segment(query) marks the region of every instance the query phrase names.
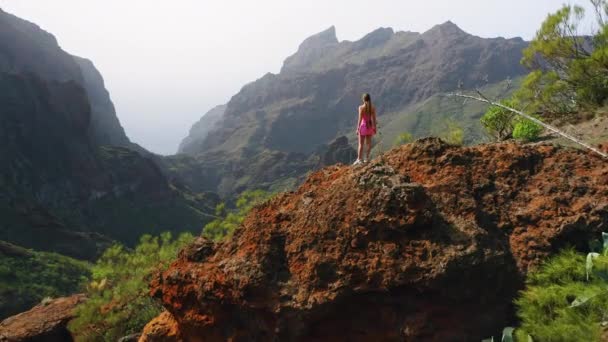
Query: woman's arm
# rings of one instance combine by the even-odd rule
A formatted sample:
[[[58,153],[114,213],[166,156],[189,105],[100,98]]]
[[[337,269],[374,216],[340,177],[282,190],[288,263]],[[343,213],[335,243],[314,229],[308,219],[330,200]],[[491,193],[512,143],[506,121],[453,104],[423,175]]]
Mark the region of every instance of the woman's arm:
[[[358,118],[356,130],[358,134],[359,132],[359,131],[363,117],[362,116],[362,109],[360,106],[358,109]]]

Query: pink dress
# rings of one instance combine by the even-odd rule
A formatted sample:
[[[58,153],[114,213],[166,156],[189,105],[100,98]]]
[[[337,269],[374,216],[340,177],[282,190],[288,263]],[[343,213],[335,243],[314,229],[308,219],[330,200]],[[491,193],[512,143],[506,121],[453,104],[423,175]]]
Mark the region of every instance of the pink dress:
[[[362,115],[363,116],[359,129],[359,135],[364,136],[372,136],[376,134],[376,130],[374,126],[372,126],[372,120],[371,115],[364,112]]]

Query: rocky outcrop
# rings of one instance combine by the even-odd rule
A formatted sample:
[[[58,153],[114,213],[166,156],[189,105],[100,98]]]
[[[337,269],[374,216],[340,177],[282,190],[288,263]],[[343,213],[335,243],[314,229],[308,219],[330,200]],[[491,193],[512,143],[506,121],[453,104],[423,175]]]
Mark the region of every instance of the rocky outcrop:
[[[513,323],[512,299],[523,286],[524,275],[547,257],[567,245],[582,248],[608,224],[608,164],[596,156],[576,150],[559,148],[549,144],[521,145],[511,142],[466,148],[450,146],[436,139],[425,139],[397,148],[361,167],[332,166],[312,174],[296,192],[283,194],[252,210],[232,239],[216,245],[201,238],[182,252],[176,261],[153,281],[151,294],[161,300],[167,312],[148,326],[147,331],[166,331],[187,341],[478,341]]]
[[[328,145],[326,146],[322,146],[320,150],[316,152],[319,156],[319,164],[316,166],[319,168],[333,165],[338,164],[351,164],[357,157],[357,151],[349,144],[348,139],[344,136],[338,138]]]
[[[67,324],[74,316],[73,312],[76,306],[85,301],[84,295],[75,295],[70,297],[54,299],[43,303],[35,307],[28,311],[6,319],[0,323],[0,341],[5,342],[44,342],[48,341],[59,342],[65,342],[74,341],[67,328]]]
[[[217,122],[219,122],[226,110],[226,105],[221,105],[215,107],[208,112],[196,123],[190,128],[189,134],[180,144],[178,151],[178,153],[182,153],[195,155],[199,152],[204,150],[204,146],[202,145],[207,135],[213,128]]]

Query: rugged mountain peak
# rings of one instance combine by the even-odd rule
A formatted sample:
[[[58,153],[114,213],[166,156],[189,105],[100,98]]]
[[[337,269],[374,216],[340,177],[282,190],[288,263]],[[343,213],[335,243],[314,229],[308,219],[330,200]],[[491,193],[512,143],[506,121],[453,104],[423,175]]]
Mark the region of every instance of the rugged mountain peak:
[[[331,26],[331,27],[304,40],[300,45],[297,52],[293,55],[285,60],[283,67],[281,72],[299,71],[309,66],[317,60],[321,58],[329,52],[331,47],[339,44],[336,34],[335,26]]]
[[[312,174],[297,191],[280,195],[253,210],[230,240],[217,244],[201,238],[181,252],[179,258],[152,283],[152,294],[160,299],[168,312],[145,328],[142,341],[174,340],[157,335],[165,332],[184,340],[377,341],[403,341],[480,340],[511,324],[512,301],[523,285],[524,275],[548,256],[567,244],[581,249],[608,224],[608,166],[602,159],[578,150],[560,148],[549,144],[523,145],[512,142],[464,147],[450,146],[433,137],[397,148],[361,167],[332,166]]]
[[[441,32],[448,32],[465,33],[458,25],[453,22],[449,20],[441,24],[435,26],[435,27],[443,31]]]
[[[357,48],[364,49],[376,47],[376,46],[385,44],[389,40],[395,35],[393,28],[379,28],[364,36],[363,38],[356,42]]]
[[[461,29],[461,28],[451,21],[446,22],[435,26],[423,34],[423,37],[446,38],[460,37],[465,36],[469,36],[469,34]]]
[[[315,48],[319,48],[324,47],[328,45],[333,45],[338,43],[335,26],[332,26],[327,29],[308,38],[300,45],[300,49]]]

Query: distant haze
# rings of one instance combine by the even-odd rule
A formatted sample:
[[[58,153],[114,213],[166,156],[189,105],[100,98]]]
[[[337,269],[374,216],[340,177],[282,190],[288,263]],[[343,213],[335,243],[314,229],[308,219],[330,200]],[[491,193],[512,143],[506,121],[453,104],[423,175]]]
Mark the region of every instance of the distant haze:
[[[163,1],[149,0],[0,0],[0,6],[6,11],[33,22],[56,36],[61,46],[70,53],[91,59],[104,76],[122,124],[131,139],[154,152],[162,154],[173,154],[193,123],[215,105],[226,103],[245,84],[255,80],[267,72],[278,73],[284,59],[295,52],[302,40],[335,24],[340,40],[356,40],[378,27],[391,27],[397,30],[423,32],[435,25],[451,20],[467,32],[484,37],[520,37],[531,39],[545,17],[563,4],[561,0],[464,0],[460,1],[448,0],[422,1],[390,0],[362,1],[358,0],[306,1],[265,0],[256,1],[234,0],[212,1],[188,0]],[[573,1],[586,6],[587,1]],[[589,23],[583,30],[592,29]]]

